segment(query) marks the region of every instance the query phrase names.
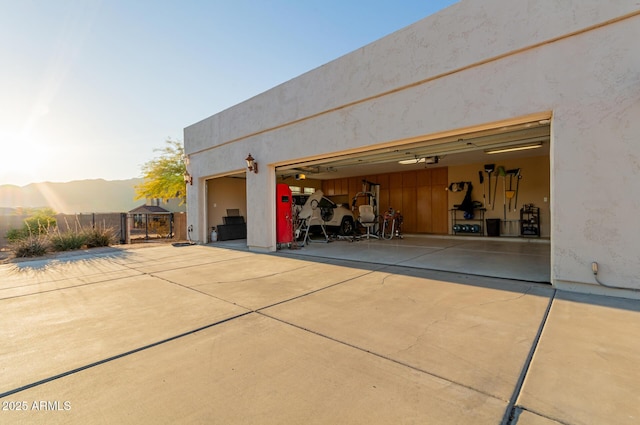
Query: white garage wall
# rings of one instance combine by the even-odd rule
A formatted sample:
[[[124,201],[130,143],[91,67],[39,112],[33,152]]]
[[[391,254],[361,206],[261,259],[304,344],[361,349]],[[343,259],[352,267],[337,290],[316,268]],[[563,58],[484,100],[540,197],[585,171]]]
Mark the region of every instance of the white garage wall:
[[[552,279],[555,285],[581,290],[595,290],[593,278],[590,269],[591,261],[599,261],[602,279],[616,285],[640,287],[636,274],[640,260],[640,226],[634,225],[640,201],[638,179],[640,171],[640,53],[636,47],[640,26],[639,5],[634,1],[533,1],[467,0],[388,37],[185,129],[185,149],[191,158],[191,171],[197,180],[189,191],[189,215],[198,226],[204,206],[200,186],[206,177],[242,169],[249,151],[261,164],[260,174],[249,174],[247,181],[249,247],[265,250],[275,249],[274,212],[275,182],[274,165],[295,159],[319,157],[335,152],[364,149],[372,145],[498,122],[537,113],[552,113],[551,190]]]

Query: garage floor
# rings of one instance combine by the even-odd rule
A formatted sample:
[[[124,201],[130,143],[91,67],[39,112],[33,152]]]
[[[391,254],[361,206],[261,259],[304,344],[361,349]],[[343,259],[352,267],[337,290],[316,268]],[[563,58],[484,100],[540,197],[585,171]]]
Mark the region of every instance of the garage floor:
[[[474,275],[520,280],[524,281],[550,283],[550,240],[544,239],[466,237],[454,236],[449,237],[435,236],[407,235],[402,239],[394,238],[390,240],[364,239],[353,242],[339,240],[328,243],[311,243],[298,249],[283,249],[278,251],[284,255],[297,255],[350,260],[362,262],[455,272]]]

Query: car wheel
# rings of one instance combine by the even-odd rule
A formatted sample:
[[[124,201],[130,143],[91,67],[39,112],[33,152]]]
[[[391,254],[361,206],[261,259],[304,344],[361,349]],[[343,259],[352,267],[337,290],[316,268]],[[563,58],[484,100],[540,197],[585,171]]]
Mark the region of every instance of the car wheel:
[[[354,226],[353,219],[350,217],[344,217],[341,224],[340,229],[340,234],[343,235],[350,235],[352,234],[354,230]]]

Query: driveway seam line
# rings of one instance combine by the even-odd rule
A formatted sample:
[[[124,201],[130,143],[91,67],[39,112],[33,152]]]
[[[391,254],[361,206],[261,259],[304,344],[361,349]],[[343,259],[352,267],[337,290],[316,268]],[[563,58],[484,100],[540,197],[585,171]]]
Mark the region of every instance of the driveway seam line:
[[[144,274],[168,283],[174,285],[181,287],[185,289],[190,290],[203,295],[222,301],[235,305],[239,305],[229,301],[215,296],[215,295],[204,292],[192,287],[187,286],[160,276],[156,275],[152,273],[144,273]],[[242,307],[247,309],[252,310],[250,308]]]
[[[279,301],[270,305],[258,308],[253,311],[262,315],[261,310],[264,310],[270,308],[289,302],[329,289],[334,287],[363,277],[379,271],[380,270],[373,270],[351,278],[337,282],[321,288],[315,289],[309,292],[304,293],[288,299]]]
[[[259,310],[266,309],[272,307],[291,301],[319,292],[364,276],[366,276],[379,270],[372,270],[357,276],[331,284],[327,286],[310,291],[285,300],[282,300],[272,304],[258,308],[254,308],[242,305],[223,298],[218,297],[212,294],[198,290],[196,287],[191,287],[168,279],[157,275],[153,273],[143,273],[143,275],[147,275],[161,280],[193,291],[233,305],[239,306],[253,312],[259,312]],[[281,272],[274,273],[268,276],[277,276],[281,274],[299,270],[310,266],[303,266],[298,268]],[[253,280],[254,278],[242,280],[239,282]],[[170,270],[165,270],[155,273],[161,273]]]
[[[233,258],[228,258],[220,260],[209,261],[201,263],[182,266],[178,266],[166,269],[167,270],[159,270],[151,273],[160,272],[184,269],[190,268],[217,264],[226,262],[246,257],[235,257]],[[129,269],[137,271],[141,273],[146,273],[137,267],[150,267],[156,265],[159,261],[149,261],[150,264],[141,264],[136,267],[126,264],[120,263],[118,264]]]
[[[184,332],[162,340],[158,341],[97,361],[58,374],[17,388],[0,393],[0,399],[53,381],[109,362],[158,346],[184,337],[216,326],[253,313],[253,311],[247,311],[240,314]]]
[[[493,399],[505,402],[507,401],[484,391],[439,375],[425,370],[404,362],[350,343],[338,339],[321,333],[287,321],[270,315],[260,311],[256,311],[256,313],[288,325],[301,330],[321,337],[337,343],[366,353],[410,369],[436,378],[459,386],[484,395]]]
[[[516,407],[516,402],[521,393],[524,382],[531,366],[532,361],[539,344],[541,338],[557,293],[557,289],[554,289],[549,301],[546,309],[531,347],[525,361],[519,377],[517,381],[513,392],[509,400],[501,425],[511,425],[513,421]]]
[[[127,278],[141,276],[145,274],[141,272],[137,272],[140,274],[134,275],[121,277],[117,277],[93,282],[86,282],[74,285],[58,288],[45,290],[24,294],[5,297],[0,296],[0,302],[6,300],[38,295],[53,292],[68,290],[93,285],[102,284]],[[28,287],[33,285],[24,285],[26,286],[21,286],[9,288],[5,290]],[[41,284],[45,284],[50,282],[39,283]]]
[[[528,409],[522,406],[515,406],[515,408],[520,410],[520,411],[515,417],[514,415],[514,419],[518,419],[519,414],[523,411],[526,411],[543,418],[548,419],[561,425],[573,425],[569,423],[564,421],[557,418],[551,417],[534,410]],[[514,423],[517,425],[517,422]]]

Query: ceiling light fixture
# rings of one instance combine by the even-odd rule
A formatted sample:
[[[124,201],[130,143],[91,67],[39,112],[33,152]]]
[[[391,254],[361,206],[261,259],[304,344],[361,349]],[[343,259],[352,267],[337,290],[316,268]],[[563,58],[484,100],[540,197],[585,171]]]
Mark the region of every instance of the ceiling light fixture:
[[[416,158],[408,160],[404,160],[398,161],[399,164],[408,165],[421,163],[432,164],[437,164],[439,161],[440,157],[438,156],[427,156],[429,157]]]
[[[538,144],[525,145],[509,147],[502,148],[498,148],[485,150],[486,155],[487,154],[496,154],[510,152],[525,150],[533,149],[542,147],[542,143],[536,143]]]
[[[425,158],[417,158],[417,157],[413,159],[403,160],[398,161],[399,164],[406,165],[416,164],[425,162]]]

